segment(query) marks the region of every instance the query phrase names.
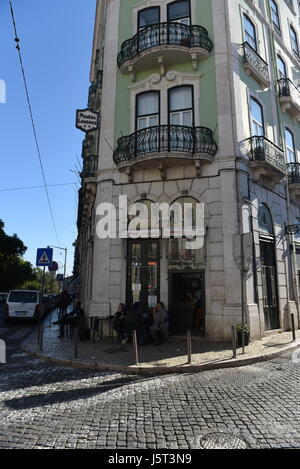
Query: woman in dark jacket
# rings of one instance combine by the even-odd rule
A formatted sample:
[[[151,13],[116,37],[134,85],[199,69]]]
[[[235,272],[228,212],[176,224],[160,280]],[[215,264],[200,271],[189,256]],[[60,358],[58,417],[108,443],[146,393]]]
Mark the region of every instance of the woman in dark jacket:
[[[122,303],[120,303],[117,311],[114,317],[114,328],[119,335],[123,345],[128,341],[128,339],[125,327],[126,309],[125,305]]]

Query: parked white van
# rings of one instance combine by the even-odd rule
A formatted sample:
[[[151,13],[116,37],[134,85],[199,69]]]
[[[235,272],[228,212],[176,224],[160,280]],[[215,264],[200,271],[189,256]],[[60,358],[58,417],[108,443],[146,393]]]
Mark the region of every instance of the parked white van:
[[[12,290],[9,294],[7,300],[7,319],[18,319],[18,318],[38,320],[39,314],[40,309],[42,304],[42,293],[38,291]]]

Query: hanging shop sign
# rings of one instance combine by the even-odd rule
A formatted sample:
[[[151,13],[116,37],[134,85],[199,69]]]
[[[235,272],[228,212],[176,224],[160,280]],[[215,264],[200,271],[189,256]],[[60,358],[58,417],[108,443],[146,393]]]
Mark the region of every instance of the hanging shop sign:
[[[76,128],[83,131],[84,132],[89,132],[97,130],[99,127],[99,113],[95,112],[92,111],[88,109],[83,109],[85,110],[77,110],[76,115]]]

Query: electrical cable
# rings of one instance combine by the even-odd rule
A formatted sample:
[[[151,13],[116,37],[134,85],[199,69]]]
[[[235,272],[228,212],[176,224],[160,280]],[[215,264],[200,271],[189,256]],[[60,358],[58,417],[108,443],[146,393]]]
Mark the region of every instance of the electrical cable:
[[[39,162],[42,174],[43,181],[49,208],[54,231],[59,245],[60,243],[58,233],[55,221],[52,207],[45,175],[38,138],[32,109],[29,91],[23,63],[20,45],[20,40],[18,36],[15,17],[12,2],[13,1],[9,0],[11,14],[15,35],[15,42],[17,43],[16,47],[18,51],[18,53],[21,69],[25,90],[28,107],[30,115],[31,122],[33,130],[34,136]]]
[[[40,189],[45,187],[46,186],[42,185],[44,186],[30,186],[14,188],[0,188],[0,192],[21,191],[20,190]],[[47,185],[47,188],[54,187],[59,187],[66,186],[75,185],[78,183],[74,182],[72,183],[67,183],[57,184]]]

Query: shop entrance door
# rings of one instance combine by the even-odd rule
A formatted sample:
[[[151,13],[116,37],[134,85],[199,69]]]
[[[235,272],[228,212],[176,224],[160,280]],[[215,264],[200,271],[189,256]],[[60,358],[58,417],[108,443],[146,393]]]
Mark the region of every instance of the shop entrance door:
[[[170,273],[169,286],[169,307],[170,329],[171,333],[181,335],[186,334],[187,329],[191,329],[193,335],[201,336],[205,336],[205,276],[204,272],[183,273]]]
[[[140,240],[136,241],[130,240],[128,243],[128,256],[127,279],[127,306],[130,307],[136,302],[140,302],[143,313],[146,312],[150,309],[156,306],[160,298],[159,286],[160,284],[159,278],[160,268],[160,262],[159,241],[151,240]]]
[[[265,327],[267,331],[279,329],[280,325],[279,320],[278,297],[276,277],[276,266],[275,253],[274,240],[270,241],[261,241],[260,246],[262,265],[262,277],[263,303],[265,319]]]

